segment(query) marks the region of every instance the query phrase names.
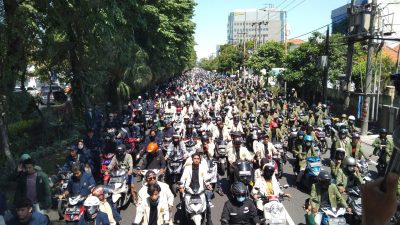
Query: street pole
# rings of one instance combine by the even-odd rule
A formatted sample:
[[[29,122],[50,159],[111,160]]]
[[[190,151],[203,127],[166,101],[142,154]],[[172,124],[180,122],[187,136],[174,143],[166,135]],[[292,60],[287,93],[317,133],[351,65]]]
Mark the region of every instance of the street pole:
[[[371,6],[370,27],[369,26],[368,53],[367,63],[366,74],[366,80],[364,92],[363,112],[362,115],[362,124],[361,131],[362,135],[367,135],[368,131],[369,116],[370,102],[371,89],[372,75],[372,68],[374,53],[374,44],[373,40],[375,29],[375,20],[377,8],[377,0],[372,0]]]
[[[327,83],[328,79],[329,65],[329,25],[327,25],[326,37],[325,42],[325,51],[326,61],[324,67],[323,84],[323,102],[326,103],[327,101]]]
[[[343,108],[345,112],[351,113],[347,111],[349,111],[350,99],[351,83],[352,69],[354,46],[354,38],[350,37],[347,42],[348,48],[347,52],[346,71],[346,90],[345,92],[346,94]],[[354,4],[355,0],[352,0],[351,3],[350,8],[350,13],[349,18],[351,19],[354,13]],[[350,25],[349,23],[349,29],[348,29],[350,32]]]

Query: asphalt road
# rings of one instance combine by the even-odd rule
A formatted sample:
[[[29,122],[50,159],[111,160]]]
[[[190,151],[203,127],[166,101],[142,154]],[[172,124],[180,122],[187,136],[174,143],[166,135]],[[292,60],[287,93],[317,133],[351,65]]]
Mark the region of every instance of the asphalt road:
[[[286,209],[289,213],[293,220],[297,224],[305,224],[305,220],[304,216],[305,212],[302,208],[305,200],[309,197],[309,194],[298,190],[297,188],[292,186],[295,184],[295,176],[293,173],[293,168],[289,162],[284,166],[283,178],[279,180],[281,187],[288,183],[289,187],[282,190],[286,193],[288,193],[292,196],[289,200],[287,197],[283,203]],[[215,194],[215,198],[211,201],[215,206],[211,209],[212,213],[212,220],[214,225],[220,224],[220,219],[222,212],[224,204],[228,199],[226,195],[222,196]],[[135,208],[133,204],[130,204],[126,210],[121,211],[123,221],[121,225],[131,225],[133,222],[135,214]],[[177,212],[176,206],[173,211],[173,215],[175,219],[180,219],[182,224],[187,224],[182,215],[185,215],[180,211]],[[57,224],[65,224],[62,222],[58,223],[58,217],[56,211],[50,211],[49,215],[52,221],[53,221]],[[363,149],[367,155],[371,155],[373,150],[371,146],[363,144]],[[223,176],[222,181],[224,192],[227,193],[228,191],[228,181]],[[374,177],[374,175],[376,170],[374,165],[370,163],[369,169]],[[329,150],[327,154],[322,155],[322,160],[326,160],[329,159]],[[175,199],[175,204],[179,204],[179,198],[178,195]],[[293,162],[291,153],[288,153],[289,160]],[[324,165],[323,169],[329,170],[329,168]],[[375,161],[377,160],[376,156],[371,158]],[[328,146],[330,146],[329,139],[328,141]]]

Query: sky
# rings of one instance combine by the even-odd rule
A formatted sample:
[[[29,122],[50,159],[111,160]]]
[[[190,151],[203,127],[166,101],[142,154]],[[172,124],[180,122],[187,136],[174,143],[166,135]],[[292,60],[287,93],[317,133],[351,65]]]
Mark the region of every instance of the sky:
[[[282,10],[288,10],[287,16],[288,18],[288,39],[301,35],[327,24],[331,23],[331,11],[351,1],[349,0],[196,0],[197,5],[195,9],[195,15],[193,19],[196,24],[195,39],[197,45],[195,47],[198,59],[209,56],[216,52],[216,45],[226,43],[227,35],[227,30],[228,16],[230,12],[236,9],[258,9],[263,8],[270,4]],[[323,33],[326,28],[319,30]],[[307,35],[300,38],[307,39]]]

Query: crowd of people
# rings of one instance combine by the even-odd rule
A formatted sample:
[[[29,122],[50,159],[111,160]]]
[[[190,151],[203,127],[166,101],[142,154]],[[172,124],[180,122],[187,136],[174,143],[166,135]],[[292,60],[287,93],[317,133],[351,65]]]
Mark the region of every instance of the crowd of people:
[[[79,224],[120,224],[122,220],[120,212],[125,204],[114,201],[115,189],[120,187],[110,185],[112,178],[121,175],[128,191],[122,194],[137,207],[132,224],[157,225],[182,222],[173,219],[174,207],[185,212],[187,219],[197,224],[202,221],[212,224],[268,224],[271,219],[265,211],[266,207],[284,197],[296,197],[284,192],[279,184],[284,163],[291,162],[296,177],[295,186],[303,191],[308,191],[310,195],[304,206],[307,224],[324,224],[327,217],[326,208],[344,208],[350,216],[353,212],[349,204],[348,193],[351,188],[357,187],[362,188],[364,212],[361,217],[364,224],[386,224],[393,216],[396,202],[397,176],[391,173],[385,181],[378,179],[365,185],[366,176],[359,161],[369,161],[371,156],[366,154],[360,141],[360,134],[355,124],[355,116],[342,114],[339,118],[333,118],[326,104],[308,104],[297,96],[296,90],[274,92],[259,80],[257,76],[251,77],[232,78],[198,69],[194,69],[164,85],[151,94],[147,93],[128,102],[121,111],[113,111],[112,105],[108,103],[102,111],[99,107],[89,108],[85,115],[87,131],[83,138],[68,147],[68,154],[58,174],[71,174],[64,179],[66,185],[57,196],[60,219],[64,219],[65,208],[61,207],[70,196],[82,195],[82,210],[75,222]],[[28,154],[23,154],[16,172],[13,176],[17,182],[14,205],[16,213],[5,224],[50,224],[47,214],[53,203],[53,187],[60,183],[60,176],[49,178]],[[384,177],[393,149],[393,142],[388,138],[386,129],[381,129],[378,138],[373,142],[374,154],[378,156],[378,174]],[[212,221],[213,197],[215,193],[228,196],[219,221]],[[330,150],[329,170],[314,167],[326,150]],[[224,191],[220,178],[226,174],[229,181],[229,189]],[[295,224],[281,203],[284,212],[285,223]],[[331,141],[329,147],[320,136],[323,131]],[[379,189],[381,182],[388,182],[386,193]],[[175,196],[179,198],[179,204],[174,205]],[[5,211],[5,206],[0,206],[0,214]],[[353,223],[354,216],[345,218]],[[192,205],[200,205],[198,209]]]

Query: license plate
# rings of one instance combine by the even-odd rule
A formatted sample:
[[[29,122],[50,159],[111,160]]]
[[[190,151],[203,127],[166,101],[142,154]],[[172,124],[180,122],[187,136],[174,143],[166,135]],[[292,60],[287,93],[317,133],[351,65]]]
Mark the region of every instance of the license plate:
[[[119,177],[112,177],[109,182],[112,183],[118,183],[123,181],[123,178]]]
[[[199,198],[195,198],[190,200],[190,204],[201,204],[202,202],[203,201]]]
[[[270,223],[268,224],[272,224],[270,225],[275,224],[281,225],[282,224],[286,224],[286,220],[284,219],[271,219]]]
[[[79,214],[80,210],[79,208],[75,207],[73,208],[67,208],[66,210],[66,214]]]
[[[239,175],[251,175],[251,171],[239,171]]]
[[[171,166],[175,167],[180,166],[180,163],[170,163],[170,167]]]

